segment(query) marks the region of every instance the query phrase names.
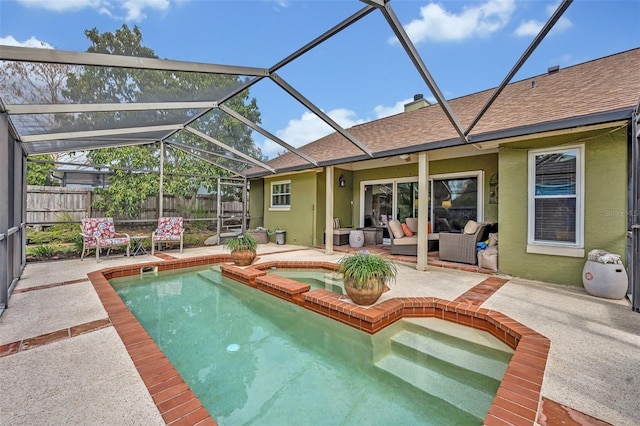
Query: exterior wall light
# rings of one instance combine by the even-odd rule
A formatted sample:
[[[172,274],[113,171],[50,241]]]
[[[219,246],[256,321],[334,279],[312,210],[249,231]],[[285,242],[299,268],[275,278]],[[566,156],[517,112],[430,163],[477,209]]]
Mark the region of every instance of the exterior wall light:
[[[346,182],[343,176],[341,174],[338,179],[339,183],[340,188],[341,187],[345,187],[346,183]]]

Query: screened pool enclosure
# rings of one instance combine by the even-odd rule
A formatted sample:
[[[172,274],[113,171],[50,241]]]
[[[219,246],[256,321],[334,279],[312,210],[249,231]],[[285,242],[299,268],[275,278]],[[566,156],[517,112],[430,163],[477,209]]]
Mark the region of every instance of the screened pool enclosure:
[[[0,89],[0,313],[8,307],[9,298],[26,264],[26,175],[29,157],[42,154],[58,154],[116,147],[147,146],[158,159],[158,164],[147,172],[159,174],[161,196],[164,161],[178,153],[216,166],[221,178],[227,178],[247,189],[247,176],[258,177],[290,171],[267,160],[255,140],[260,137],[297,156],[306,168],[334,166],[338,161],[319,162],[313,154],[295,147],[293,143],[262,124],[252,107],[249,90],[264,89],[280,100],[299,104],[359,150],[360,154],[349,160],[356,161],[370,159],[379,155],[341,126],[291,81],[313,81],[314,75],[295,76],[295,64],[320,46],[336,47],[334,38],[344,31],[359,31],[358,22],[368,20],[400,42],[411,75],[424,85],[416,90],[427,90],[446,116],[461,144],[469,143],[470,132],[567,9],[572,1],[563,0],[468,126],[462,126],[396,15],[389,0],[353,0],[353,13],[308,42],[300,41],[301,46],[268,67],[225,65],[168,60],[136,55],[130,53],[80,52],[0,46],[0,65],[7,84]],[[411,147],[384,152],[385,157],[411,153]],[[403,75],[386,75],[385,69],[375,69],[382,82]],[[261,109],[269,109],[269,98],[260,98]],[[293,77],[283,78],[288,66],[293,68]],[[89,91],[85,83],[89,81],[95,82]],[[343,76],[356,81],[358,76]]]

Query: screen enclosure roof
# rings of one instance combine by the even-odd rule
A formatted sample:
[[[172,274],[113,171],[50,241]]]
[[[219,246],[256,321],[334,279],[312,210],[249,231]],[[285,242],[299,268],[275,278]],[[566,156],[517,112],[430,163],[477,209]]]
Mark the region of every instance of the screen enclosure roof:
[[[315,158],[243,114],[238,107],[248,99],[248,90],[263,85],[271,85],[282,96],[300,104],[368,158],[376,157],[374,153],[346,129],[342,127],[282,76],[281,71],[320,46],[328,44],[343,31],[357,31],[356,22],[377,15],[382,29],[397,38],[413,68],[447,118],[449,124],[461,142],[469,142],[468,135],[484,114],[569,6],[572,0],[563,0],[548,21],[533,40],[468,126],[464,128],[396,16],[389,0],[353,0],[355,12],[310,41],[269,67],[254,67],[190,62],[141,57],[4,46],[0,46],[0,59],[3,71],[16,82],[0,89],[0,111],[8,113],[11,131],[27,155],[63,153],[132,145],[153,144],[160,142],[220,167],[233,175],[244,176],[246,171],[259,169],[271,173],[279,173],[259,152],[254,141],[229,140],[229,123],[245,128],[253,135],[259,135],[279,145],[283,152],[290,152],[310,166],[323,166]],[[80,90],[42,90],[56,82],[63,87],[70,77],[88,76],[106,83],[104,93],[87,93]],[[19,67],[27,70],[28,85],[20,81]],[[314,75],[303,76],[312,81]]]

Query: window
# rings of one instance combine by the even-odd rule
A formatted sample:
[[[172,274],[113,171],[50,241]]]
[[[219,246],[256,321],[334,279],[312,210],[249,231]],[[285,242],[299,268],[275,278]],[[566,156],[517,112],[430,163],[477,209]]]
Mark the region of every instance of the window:
[[[583,176],[584,172],[582,147],[574,147],[558,150],[530,151],[529,158],[528,241],[530,245],[562,246],[567,247],[581,248],[583,243]]]
[[[290,181],[281,181],[279,182],[273,182],[271,185],[271,208],[280,209],[288,209],[290,206],[291,193],[290,189],[291,183]]]

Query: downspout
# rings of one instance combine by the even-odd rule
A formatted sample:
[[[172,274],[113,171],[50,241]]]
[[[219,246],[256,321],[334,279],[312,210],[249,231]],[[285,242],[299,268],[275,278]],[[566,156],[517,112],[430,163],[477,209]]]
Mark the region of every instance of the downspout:
[[[640,312],[640,173],[639,169],[640,165],[640,102],[632,115],[631,130],[631,162],[630,173],[629,214],[629,242],[628,246],[630,251],[628,255],[629,281],[629,292],[631,299],[632,310],[635,312]]]

